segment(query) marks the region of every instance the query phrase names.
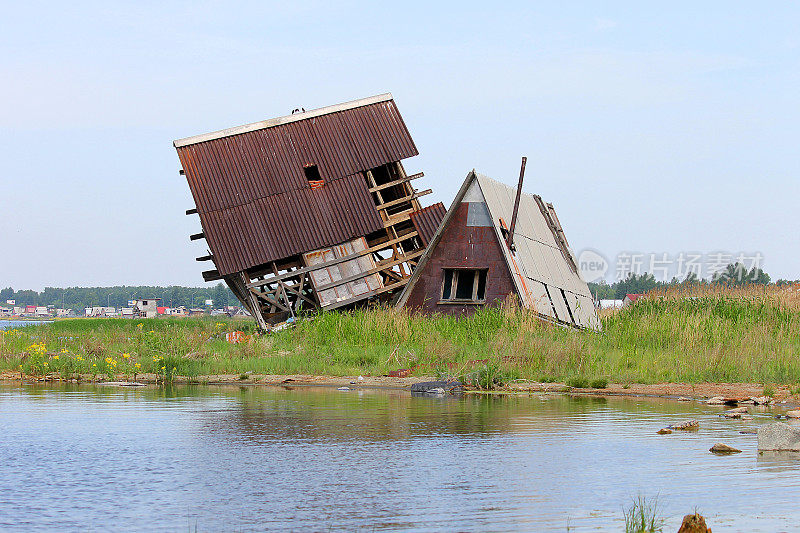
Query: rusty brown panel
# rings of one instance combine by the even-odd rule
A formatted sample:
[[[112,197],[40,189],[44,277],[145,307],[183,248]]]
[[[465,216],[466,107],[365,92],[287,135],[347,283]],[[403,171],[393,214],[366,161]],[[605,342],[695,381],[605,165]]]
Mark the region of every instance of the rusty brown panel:
[[[440,202],[411,213],[410,218],[424,245],[427,246],[433,237],[446,213],[446,209],[443,203]]]
[[[271,261],[342,242],[381,229],[382,224],[361,172],[414,155],[417,149],[392,101],[377,103],[298,121],[179,147],[177,151],[217,268],[224,276]],[[305,164],[317,164],[326,183],[318,190],[311,190],[302,170]]]

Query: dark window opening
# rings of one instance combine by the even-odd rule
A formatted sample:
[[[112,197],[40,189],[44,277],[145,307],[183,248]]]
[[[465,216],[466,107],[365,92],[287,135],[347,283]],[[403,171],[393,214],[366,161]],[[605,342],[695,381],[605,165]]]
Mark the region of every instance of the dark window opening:
[[[305,178],[311,183],[323,181],[321,176],[317,165],[308,165],[304,167]]]
[[[442,301],[465,302],[483,302],[485,298],[487,274],[487,269],[476,270],[456,269],[443,269]]]

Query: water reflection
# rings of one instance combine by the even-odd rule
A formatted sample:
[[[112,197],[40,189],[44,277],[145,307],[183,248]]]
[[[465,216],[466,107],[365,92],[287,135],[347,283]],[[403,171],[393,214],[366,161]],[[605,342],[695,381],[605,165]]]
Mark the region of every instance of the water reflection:
[[[312,530],[558,530],[619,529],[622,509],[637,493],[659,497],[670,529],[676,529],[681,516],[698,506],[711,522],[741,530],[777,531],[800,517],[794,501],[800,494],[800,461],[757,455],[755,435],[740,434],[770,420],[766,410],[752,421],[720,419],[720,409],[698,404],[639,399],[550,395],[510,396],[413,397],[402,391],[356,390],[345,392],[319,387],[268,388],[247,386],[146,388],[126,389],[65,384],[61,386],[0,386],[0,423],[5,429],[0,451],[6,462],[0,473],[0,485],[13,488],[10,496],[0,497],[0,529],[24,530],[35,524],[44,529],[182,529],[197,522],[199,530],[307,529]],[[689,418],[701,420],[701,431],[660,436],[654,432],[662,426]],[[719,440],[745,451],[737,456],[717,458],[707,449]]]

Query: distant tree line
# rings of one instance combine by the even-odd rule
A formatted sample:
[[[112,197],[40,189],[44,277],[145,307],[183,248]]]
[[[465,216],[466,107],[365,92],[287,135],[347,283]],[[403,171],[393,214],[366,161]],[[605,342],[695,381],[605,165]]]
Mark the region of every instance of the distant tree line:
[[[213,300],[213,307],[217,308],[229,305],[240,305],[237,299],[226,285],[221,282],[212,287],[146,286],[80,287],[59,288],[47,287],[41,292],[30,290],[15,290],[11,287],[0,289],[0,305],[13,298],[18,306],[26,305],[47,306],[52,305],[59,308],[66,308],[82,314],[84,308],[105,306],[116,307],[127,307],[129,300],[156,298],[161,298],[163,307],[205,307],[205,300]]]
[[[645,272],[641,274],[629,273],[627,277],[610,285],[603,280],[597,283],[588,283],[590,290],[595,299],[623,299],[628,294],[645,293],[655,289],[660,289],[685,284],[693,284],[704,283],[729,286],[739,286],[751,284],[766,285],[771,283],[771,277],[760,268],[754,267],[748,270],[742,263],[729,264],[723,271],[718,273],[710,280],[699,279],[695,273],[691,271],[682,281],[674,277],[669,281],[657,281],[653,275]],[[774,284],[779,285],[794,283],[788,280],[779,279]]]

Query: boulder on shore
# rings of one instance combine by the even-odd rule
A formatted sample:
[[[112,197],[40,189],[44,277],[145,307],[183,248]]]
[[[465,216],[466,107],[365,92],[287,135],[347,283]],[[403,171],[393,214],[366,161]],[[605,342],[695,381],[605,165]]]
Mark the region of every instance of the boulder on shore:
[[[738,453],[741,453],[741,450],[734,448],[723,443],[717,443],[711,447],[709,451],[715,454],[722,455],[726,455]]]
[[[677,533],[711,533],[711,529],[707,528],[704,518],[698,513],[684,516],[683,521]]]
[[[791,411],[787,411],[785,415],[786,415],[787,418],[792,419],[800,419],[800,410],[795,410]]]
[[[791,451],[800,452],[800,427],[794,426],[781,422],[777,422],[763,425],[758,430],[758,451]]]
[[[458,381],[431,381],[427,382],[416,383],[411,385],[411,393],[438,393],[451,392],[461,392],[463,389],[463,384]]]

